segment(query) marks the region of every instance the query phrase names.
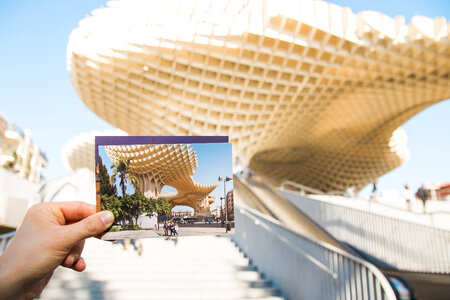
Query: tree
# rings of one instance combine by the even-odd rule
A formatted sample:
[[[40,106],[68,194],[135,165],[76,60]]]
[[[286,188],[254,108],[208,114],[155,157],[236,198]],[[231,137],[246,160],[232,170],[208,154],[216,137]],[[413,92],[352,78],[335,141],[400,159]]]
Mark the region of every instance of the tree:
[[[140,215],[145,214],[149,217],[152,217],[155,213],[159,214],[160,213],[167,215],[171,210],[171,206],[166,199],[158,198],[148,198],[143,195],[139,190],[136,190],[134,194],[126,196],[126,201],[124,201],[124,210],[126,210],[130,221],[136,225],[138,219]]]
[[[170,212],[172,208],[172,206],[166,199],[162,198],[158,198],[157,200],[156,198],[156,211],[158,215],[157,214],[158,227],[161,222],[162,217],[165,216],[169,215]]]
[[[107,196],[117,195],[117,188],[115,185],[111,184],[111,180],[109,175],[108,174],[106,166],[103,164],[101,156],[98,157],[99,161],[99,169],[100,189],[100,194],[103,195],[109,195]]]
[[[164,215],[168,215],[170,212],[172,208],[172,206],[166,199],[162,198],[158,198],[156,201],[156,211]]]
[[[127,219],[128,219],[128,214],[124,208],[123,203],[123,199],[118,197],[115,195],[101,195],[101,210],[107,210],[111,211],[114,215],[115,216],[115,220],[114,224],[119,224]]]
[[[136,191],[139,186],[139,181],[137,177],[132,174],[131,169],[130,162],[133,158],[129,158],[119,157],[118,163],[114,163],[114,165],[110,167],[113,169],[113,174],[110,179],[110,184],[114,184],[117,177],[121,178],[119,183],[121,187],[122,193],[122,197],[124,197],[125,199],[126,185],[125,187],[126,182],[127,182],[135,187]]]
[[[123,202],[124,209],[127,213],[128,219],[130,223],[136,225],[137,221],[139,217],[144,211],[146,204],[146,197],[139,192],[139,190],[136,190],[134,194],[130,195],[126,195]]]

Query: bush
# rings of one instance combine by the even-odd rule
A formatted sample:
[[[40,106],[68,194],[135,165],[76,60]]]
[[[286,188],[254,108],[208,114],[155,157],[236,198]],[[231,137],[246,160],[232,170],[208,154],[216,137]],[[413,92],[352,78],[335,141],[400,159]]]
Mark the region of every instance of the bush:
[[[116,232],[120,231],[121,227],[121,226],[114,225],[110,230],[110,232]]]
[[[131,224],[125,224],[123,225],[122,225],[120,230],[142,230],[142,228],[140,226]]]

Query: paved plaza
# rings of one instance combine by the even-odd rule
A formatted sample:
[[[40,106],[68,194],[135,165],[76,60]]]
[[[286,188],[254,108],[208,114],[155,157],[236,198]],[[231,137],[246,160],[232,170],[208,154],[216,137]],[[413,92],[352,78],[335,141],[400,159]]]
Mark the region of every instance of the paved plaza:
[[[161,226],[159,230],[153,230],[151,229],[147,230],[125,231],[113,232],[109,232],[102,236],[103,240],[132,239],[152,238],[159,237],[168,237],[164,235],[164,230]],[[204,236],[223,235],[227,234],[224,226],[224,228],[220,227],[180,227],[177,232],[179,237],[184,236]],[[232,235],[234,232],[234,227],[227,233]]]

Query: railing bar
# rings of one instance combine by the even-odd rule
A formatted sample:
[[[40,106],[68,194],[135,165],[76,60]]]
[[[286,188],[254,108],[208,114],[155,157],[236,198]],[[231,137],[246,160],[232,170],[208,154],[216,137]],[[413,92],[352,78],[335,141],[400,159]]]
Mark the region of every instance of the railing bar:
[[[342,274],[341,287],[341,297],[343,300],[347,300],[347,292],[346,294],[347,284],[346,275],[344,269],[344,261],[342,256],[337,257],[339,258],[338,262],[339,262],[340,273]]]
[[[441,235],[440,239],[445,241],[444,242],[442,245],[443,250],[444,254],[444,258],[445,262],[444,262],[446,267],[445,271],[446,273],[450,273],[450,235],[445,235],[444,232],[441,231]]]
[[[249,255],[256,264],[267,262],[269,257],[269,266],[261,267],[261,271],[271,275],[275,273],[276,278],[283,278],[284,282],[290,282],[288,288],[297,290],[302,299],[308,299],[305,295],[318,300],[317,295],[322,295],[324,299],[350,299],[355,298],[359,284],[355,275],[355,269],[358,265],[360,270],[367,270],[386,292],[389,299],[395,299],[392,289],[380,271],[362,260],[345,253],[341,254],[341,250],[335,250],[331,247],[326,246],[309,239],[305,239],[300,235],[293,232],[269,218],[259,215],[251,209],[237,208],[237,217],[245,230],[236,230],[235,236],[236,241],[241,243],[240,248]],[[292,288],[292,272],[286,276],[285,270],[294,264],[300,266],[306,261],[315,262],[310,260],[311,254],[297,250],[298,246],[289,241],[287,235],[299,243],[301,249],[306,249],[312,253],[318,253],[317,258],[311,257],[325,268],[312,262],[311,266],[317,266],[308,273],[309,277],[303,280],[305,283],[318,281],[324,283],[331,281],[326,289],[321,285],[308,285],[320,288],[300,287],[297,282]],[[281,247],[286,241],[282,243],[270,242],[271,247],[261,247],[259,241],[267,241],[269,236],[269,241],[275,240],[280,241],[287,240],[289,247]],[[271,267],[279,264],[283,266],[281,270]],[[335,275],[334,280],[330,277],[331,273]],[[290,251],[301,255],[292,255]],[[268,237],[266,232],[271,233]],[[320,260],[325,261],[324,265]],[[278,255],[273,255],[274,251]],[[282,258],[278,257],[281,253]],[[287,259],[292,257],[296,259]]]
[[[357,275],[357,283],[358,281],[357,290],[357,298],[355,299],[363,299],[362,290],[362,275],[361,277],[362,268],[358,268],[356,264],[355,265],[355,271]]]
[[[376,214],[363,212],[363,211],[327,203],[324,201],[310,199],[306,197],[298,197],[302,202],[309,203],[316,203],[313,215],[319,214],[319,220],[321,224],[327,224],[334,219],[335,221],[334,225],[330,231],[334,236],[339,236],[339,240],[354,243],[356,247],[370,254],[375,253],[377,258],[382,258],[388,263],[404,270],[416,270],[415,266],[422,268],[422,271],[435,272],[441,273],[446,272],[450,269],[450,254],[447,250],[448,245],[446,245],[450,231],[448,231]],[[359,218],[363,218],[363,226],[356,226],[360,229],[367,231],[365,234],[352,234],[351,232],[341,230],[338,225],[342,223],[342,217],[357,224]],[[386,232],[385,228],[389,228],[393,239],[386,239],[382,236]],[[416,259],[416,252],[427,254],[425,259]],[[431,251],[425,247],[431,244],[436,245]],[[366,238],[364,241],[363,236],[376,236],[372,239]],[[329,211],[333,206],[334,215]],[[418,240],[425,241],[418,245]],[[401,245],[402,249],[396,250],[399,246],[397,245]],[[321,211],[326,213],[317,213],[317,211]],[[312,205],[302,205],[305,207]]]
[[[338,280],[336,280],[334,284],[335,292],[335,298],[339,300],[341,300],[340,294],[340,290],[341,280],[342,275],[339,271],[338,257],[337,253],[334,253],[333,251],[333,258],[332,256],[333,262],[333,266],[334,271],[338,274]]]
[[[353,284],[350,267],[350,261],[346,260],[344,264],[344,267],[346,275],[347,281],[346,279],[347,284],[346,285],[346,289],[347,299],[351,300],[352,298],[352,284]]]
[[[364,266],[361,270],[362,274],[361,273],[362,279],[362,285],[363,297],[360,299],[368,299],[369,295],[368,290],[367,275],[368,271]]]
[[[5,239],[1,239],[0,242],[0,253],[2,253],[6,247],[5,248],[6,244],[6,237]]]
[[[378,298],[382,300],[383,298],[384,300],[384,295],[382,291],[381,287],[378,281],[377,280],[375,284],[376,284]]]
[[[354,266],[353,262],[349,261],[349,266],[351,277],[352,286],[351,287],[352,299],[357,299],[356,295],[357,291],[357,282],[355,270],[355,266]]]
[[[285,185],[290,185],[298,188],[302,190],[312,192],[310,193],[320,194],[324,195],[325,193],[319,190],[303,185],[292,181],[286,180],[282,182],[281,186],[285,191]]]
[[[445,259],[441,260],[438,260],[436,263],[438,264],[438,268],[442,270],[444,270],[446,268],[444,262],[445,264]],[[444,257],[444,253],[443,252],[442,245],[437,245],[437,250],[438,256],[436,257]],[[441,236],[440,232],[436,232],[435,234],[437,239],[439,239],[440,241]]]
[[[373,285],[373,276],[372,274],[368,272],[367,274],[368,276],[368,284],[369,290],[368,288],[369,294],[369,299],[376,299],[375,296],[375,289]]]
[[[0,254],[4,252],[8,245],[10,240],[14,237],[15,233],[15,231],[11,231],[13,232],[10,232],[3,234],[0,235]]]
[[[337,278],[337,274],[328,269],[328,268],[314,257],[300,250],[287,239],[275,233],[269,226],[264,223],[264,221],[261,221],[255,217],[249,215],[250,218],[254,220],[256,225],[259,225],[263,227],[269,232],[271,233],[280,240],[291,247],[292,248],[297,252],[306,258],[315,265],[320,268],[326,272],[335,279]]]
[[[418,225],[430,228],[430,229],[448,231],[450,230],[448,230],[440,228],[437,228],[431,225],[423,224],[418,224],[412,221],[401,219],[402,223],[403,222],[409,223],[413,225]],[[322,202],[328,204],[326,205],[342,207],[341,205],[325,201],[326,200],[307,198],[316,201]],[[290,193],[299,196],[305,197],[305,195],[297,195],[298,193],[294,191],[286,190],[282,191],[285,193]],[[364,212],[366,211],[357,208],[353,208],[351,207],[345,206],[346,209],[359,211]],[[385,216],[378,213],[374,212],[369,208],[369,212],[372,214],[380,216]],[[386,206],[392,208],[391,206],[380,203],[377,202],[377,205],[384,206]],[[412,213],[420,216],[424,214],[421,213]],[[395,219],[398,219],[394,217],[386,216],[384,217]],[[327,194],[322,193],[321,195],[327,196]],[[450,214],[450,212],[447,213]]]
[[[433,245],[433,251],[434,255],[431,258],[433,262],[432,263],[433,267],[432,270],[435,269],[441,269],[440,266],[440,262],[435,258],[441,257],[443,257],[439,255],[440,253],[440,245]],[[437,232],[433,231],[432,233],[432,237],[430,240],[430,242],[437,239],[438,237]]]

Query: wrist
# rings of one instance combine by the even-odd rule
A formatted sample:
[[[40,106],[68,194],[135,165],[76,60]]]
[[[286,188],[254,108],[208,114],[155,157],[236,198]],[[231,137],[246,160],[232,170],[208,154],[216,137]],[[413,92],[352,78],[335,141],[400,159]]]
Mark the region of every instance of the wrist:
[[[16,272],[14,268],[8,259],[7,250],[0,256],[0,300],[13,299],[17,299],[21,298],[22,293],[22,285],[19,274],[17,274],[21,272]]]

